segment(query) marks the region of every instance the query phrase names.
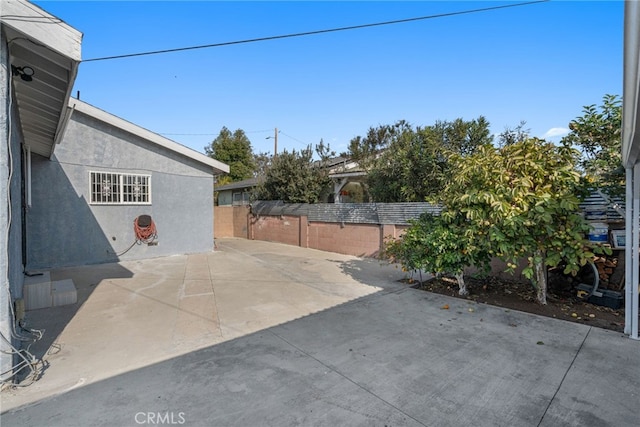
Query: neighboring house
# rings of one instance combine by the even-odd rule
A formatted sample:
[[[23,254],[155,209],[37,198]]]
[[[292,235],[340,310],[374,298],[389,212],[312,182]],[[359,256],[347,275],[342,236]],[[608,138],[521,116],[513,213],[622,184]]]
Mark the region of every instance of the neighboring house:
[[[36,295],[43,300],[56,301],[55,286],[45,281],[34,284],[25,273],[61,266],[68,266],[213,250],[213,207],[214,175],[230,171],[226,165],[78,100],[69,99],[79,65],[82,34],[59,19],[25,0],[2,0],[0,11],[0,157],[0,235],[4,236],[0,249],[0,332],[2,336],[0,347],[0,381],[11,382],[20,363],[16,323],[20,321],[29,303],[25,298],[37,284]],[[141,215],[150,215],[157,228],[157,245],[134,245],[134,220]],[[51,294],[39,295],[42,289]]]
[[[330,195],[324,200],[320,201],[324,203],[344,203],[363,202],[364,192],[362,184],[366,177],[366,173],[357,167],[356,163],[344,157],[337,157],[329,160],[326,166],[329,171],[329,176],[333,183],[333,188],[326,192]],[[215,203],[219,206],[242,205],[246,205],[250,203],[250,196],[258,181],[256,177],[244,180],[216,186],[217,199]]]
[[[253,189],[257,184],[257,178],[252,178],[234,182],[228,184],[216,186],[217,199],[215,203],[219,206],[229,206],[248,205],[250,202],[250,196]]]
[[[337,157],[329,160],[327,167],[329,168],[329,176],[334,184],[333,192],[328,202],[339,203],[352,203],[367,202],[364,189],[363,184],[366,179],[366,172],[359,167],[357,163],[348,158],[342,157]]]

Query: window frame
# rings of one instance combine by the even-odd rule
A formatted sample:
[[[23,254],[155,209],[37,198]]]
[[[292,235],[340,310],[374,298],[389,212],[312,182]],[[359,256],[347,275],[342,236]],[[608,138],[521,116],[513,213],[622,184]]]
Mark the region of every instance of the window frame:
[[[94,205],[152,205],[152,177],[150,174],[128,173],[108,171],[97,171],[91,170],[89,173],[89,204]],[[117,177],[117,183],[112,183],[109,181],[110,190],[108,196],[103,193],[102,188],[98,191],[102,184],[98,183],[98,180],[103,180],[106,178],[113,180]],[[135,198],[136,184],[142,186],[142,195],[138,197],[143,200],[131,200]]]

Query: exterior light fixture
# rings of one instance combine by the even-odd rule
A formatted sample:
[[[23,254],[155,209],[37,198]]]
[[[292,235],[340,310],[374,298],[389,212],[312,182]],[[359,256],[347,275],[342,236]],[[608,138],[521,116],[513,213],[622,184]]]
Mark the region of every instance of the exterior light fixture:
[[[17,67],[13,65],[11,65],[12,73],[13,76],[20,76],[20,78],[24,81],[25,81],[29,82],[33,80],[33,76],[35,73],[34,69],[28,66]]]

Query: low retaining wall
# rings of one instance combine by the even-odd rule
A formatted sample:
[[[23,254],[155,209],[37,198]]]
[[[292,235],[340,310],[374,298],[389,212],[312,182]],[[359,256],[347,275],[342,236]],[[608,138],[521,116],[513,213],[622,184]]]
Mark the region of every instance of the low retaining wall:
[[[338,253],[363,257],[378,257],[383,249],[386,239],[400,237],[409,226],[410,219],[416,218],[424,211],[437,212],[437,208],[427,203],[353,204],[284,204],[280,202],[259,202],[249,206],[215,206],[214,211],[215,224],[214,231],[216,238],[235,237],[274,242]],[[492,274],[508,279],[524,280],[520,273],[526,264],[524,260],[513,275],[505,272],[506,266],[503,261],[495,260],[492,263]],[[470,268],[467,273],[472,273],[474,269]]]
[[[239,237],[257,240],[269,241],[351,255],[367,257],[377,257],[383,249],[385,239],[391,237],[399,237],[408,226],[410,219],[416,218],[425,211],[437,212],[439,208],[427,203],[352,204],[285,204],[281,202],[257,202],[249,208],[240,206],[216,206],[214,210],[214,229],[215,237]]]

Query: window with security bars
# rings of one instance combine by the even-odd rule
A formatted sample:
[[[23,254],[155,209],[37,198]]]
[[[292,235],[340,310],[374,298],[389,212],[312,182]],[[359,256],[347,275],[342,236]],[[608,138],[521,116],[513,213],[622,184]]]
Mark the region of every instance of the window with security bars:
[[[95,204],[151,204],[151,175],[128,174],[105,172],[90,172],[90,178],[91,186],[90,193],[91,199],[90,203]]]

